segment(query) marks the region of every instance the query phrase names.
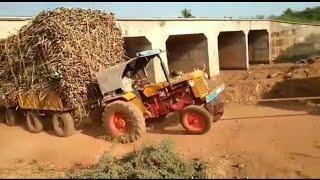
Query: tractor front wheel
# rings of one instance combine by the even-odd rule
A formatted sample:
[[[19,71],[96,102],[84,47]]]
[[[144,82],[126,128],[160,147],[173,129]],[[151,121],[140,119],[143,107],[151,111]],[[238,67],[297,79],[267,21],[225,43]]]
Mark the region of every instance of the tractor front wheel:
[[[33,133],[40,133],[43,129],[43,125],[41,121],[41,117],[35,112],[29,111],[28,113],[27,111],[26,117],[26,121],[28,130]]]
[[[204,134],[208,132],[210,130],[212,122],[212,118],[210,114],[207,110],[200,106],[194,105],[190,105],[184,109],[181,115],[181,123],[182,125],[186,130],[189,134]]]
[[[52,120],[54,130],[58,136],[63,137],[68,137],[72,135],[73,135],[74,131],[75,131],[74,122],[72,117],[70,113],[57,113],[53,115]]]
[[[18,114],[14,109],[10,108],[8,108],[7,110],[6,108],[5,114],[6,120],[6,124],[9,126],[14,126],[16,125],[17,117],[18,119]]]
[[[145,119],[142,113],[138,107],[133,104],[129,102],[120,101],[116,101],[107,105],[103,113],[103,124],[107,134],[113,139],[121,143],[129,143],[134,141],[138,139],[145,131]]]

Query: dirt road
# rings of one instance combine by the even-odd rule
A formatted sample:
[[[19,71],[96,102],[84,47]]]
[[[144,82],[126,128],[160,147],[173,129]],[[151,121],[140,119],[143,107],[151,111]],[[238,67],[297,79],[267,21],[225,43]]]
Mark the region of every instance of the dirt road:
[[[168,138],[175,142],[177,150],[187,157],[197,157],[207,159],[213,157],[224,160],[225,164],[221,168],[223,172],[223,177],[247,177],[252,178],[289,177],[320,177],[320,116],[309,113],[308,107],[304,107],[292,105],[286,108],[278,109],[273,107],[249,105],[227,104],[224,117],[216,123],[208,134],[201,136],[184,135],[183,129],[179,124],[160,131],[156,131],[162,123],[154,124],[155,128],[152,132],[147,134],[135,144],[115,145],[96,138],[101,129],[91,129],[89,133],[79,132],[70,138],[58,138],[47,131],[39,134],[32,134],[19,127],[9,127],[4,124],[0,123],[0,142],[1,146],[0,161],[0,177],[32,177],[36,176],[43,177],[58,176],[57,169],[68,168],[76,164],[89,164],[95,162],[104,151],[112,150],[111,152],[118,155],[130,151],[142,145]],[[37,167],[47,172],[43,175],[37,175],[28,162],[37,163]],[[40,165],[36,162],[43,162],[55,165],[55,171],[42,169],[49,166]],[[24,171],[21,166],[30,168]],[[18,166],[20,171],[15,170]]]

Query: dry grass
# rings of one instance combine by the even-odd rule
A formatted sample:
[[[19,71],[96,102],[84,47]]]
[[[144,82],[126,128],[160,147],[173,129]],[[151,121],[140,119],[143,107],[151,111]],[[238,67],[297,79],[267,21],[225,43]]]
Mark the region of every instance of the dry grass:
[[[65,173],[62,169],[57,169],[56,166],[55,166],[51,164],[34,161],[30,162],[21,161],[17,161],[11,168],[1,168],[0,171],[0,178],[8,179],[23,178],[63,178],[65,177]]]

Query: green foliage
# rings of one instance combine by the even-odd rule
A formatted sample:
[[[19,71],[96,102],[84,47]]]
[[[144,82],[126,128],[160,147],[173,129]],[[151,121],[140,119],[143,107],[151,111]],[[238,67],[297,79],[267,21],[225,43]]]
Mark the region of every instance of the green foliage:
[[[186,8],[182,10],[181,13],[182,17],[185,18],[193,18],[196,16],[193,16],[190,9],[186,9]]]
[[[265,16],[263,15],[256,15],[256,19],[265,19]]]
[[[311,23],[319,22],[320,20],[320,5],[319,7],[317,6],[318,7],[307,8],[301,11],[293,11],[293,10],[289,8],[284,11],[280,16],[275,18],[276,19],[281,20],[298,22]]]
[[[125,179],[129,178],[131,179],[162,178],[160,179],[185,178],[187,179],[192,178],[205,178],[205,171],[207,168],[207,164],[200,161],[193,161],[189,162],[182,159],[177,153],[173,151],[173,144],[169,141],[164,141],[160,143],[155,145],[149,146],[143,148],[137,152],[128,154],[120,159],[106,155],[101,158],[98,164],[88,169],[73,173],[68,177],[73,179],[80,178],[109,179],[113,178],[121,179]]]

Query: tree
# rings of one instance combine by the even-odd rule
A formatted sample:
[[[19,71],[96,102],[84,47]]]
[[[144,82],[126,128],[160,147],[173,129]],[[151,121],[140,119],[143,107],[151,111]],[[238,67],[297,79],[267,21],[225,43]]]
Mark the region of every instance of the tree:
[[[278,19],[288,21],[305,22],[313,23],[319,21],[320,19],[320,7],[318,6],[314,7],[306,8],[304,10],[300,11],[293,11],[293,10],[289,8],[284,11]]]
[[[265,16],[263,15],[256,15],[256,19],[265,19]]]
[[[277,19],[278,17],[274,15],[270,15],[267,19]]]
[[[182,17],[185,18],[193,18],[196,16],[193,16],[190,9],[186,9],[186,8],[182,10],[181,13]]]
[[[289,8],[287,9],[282,13],[285,15],[292,15],[293,13],[292,9]]]

